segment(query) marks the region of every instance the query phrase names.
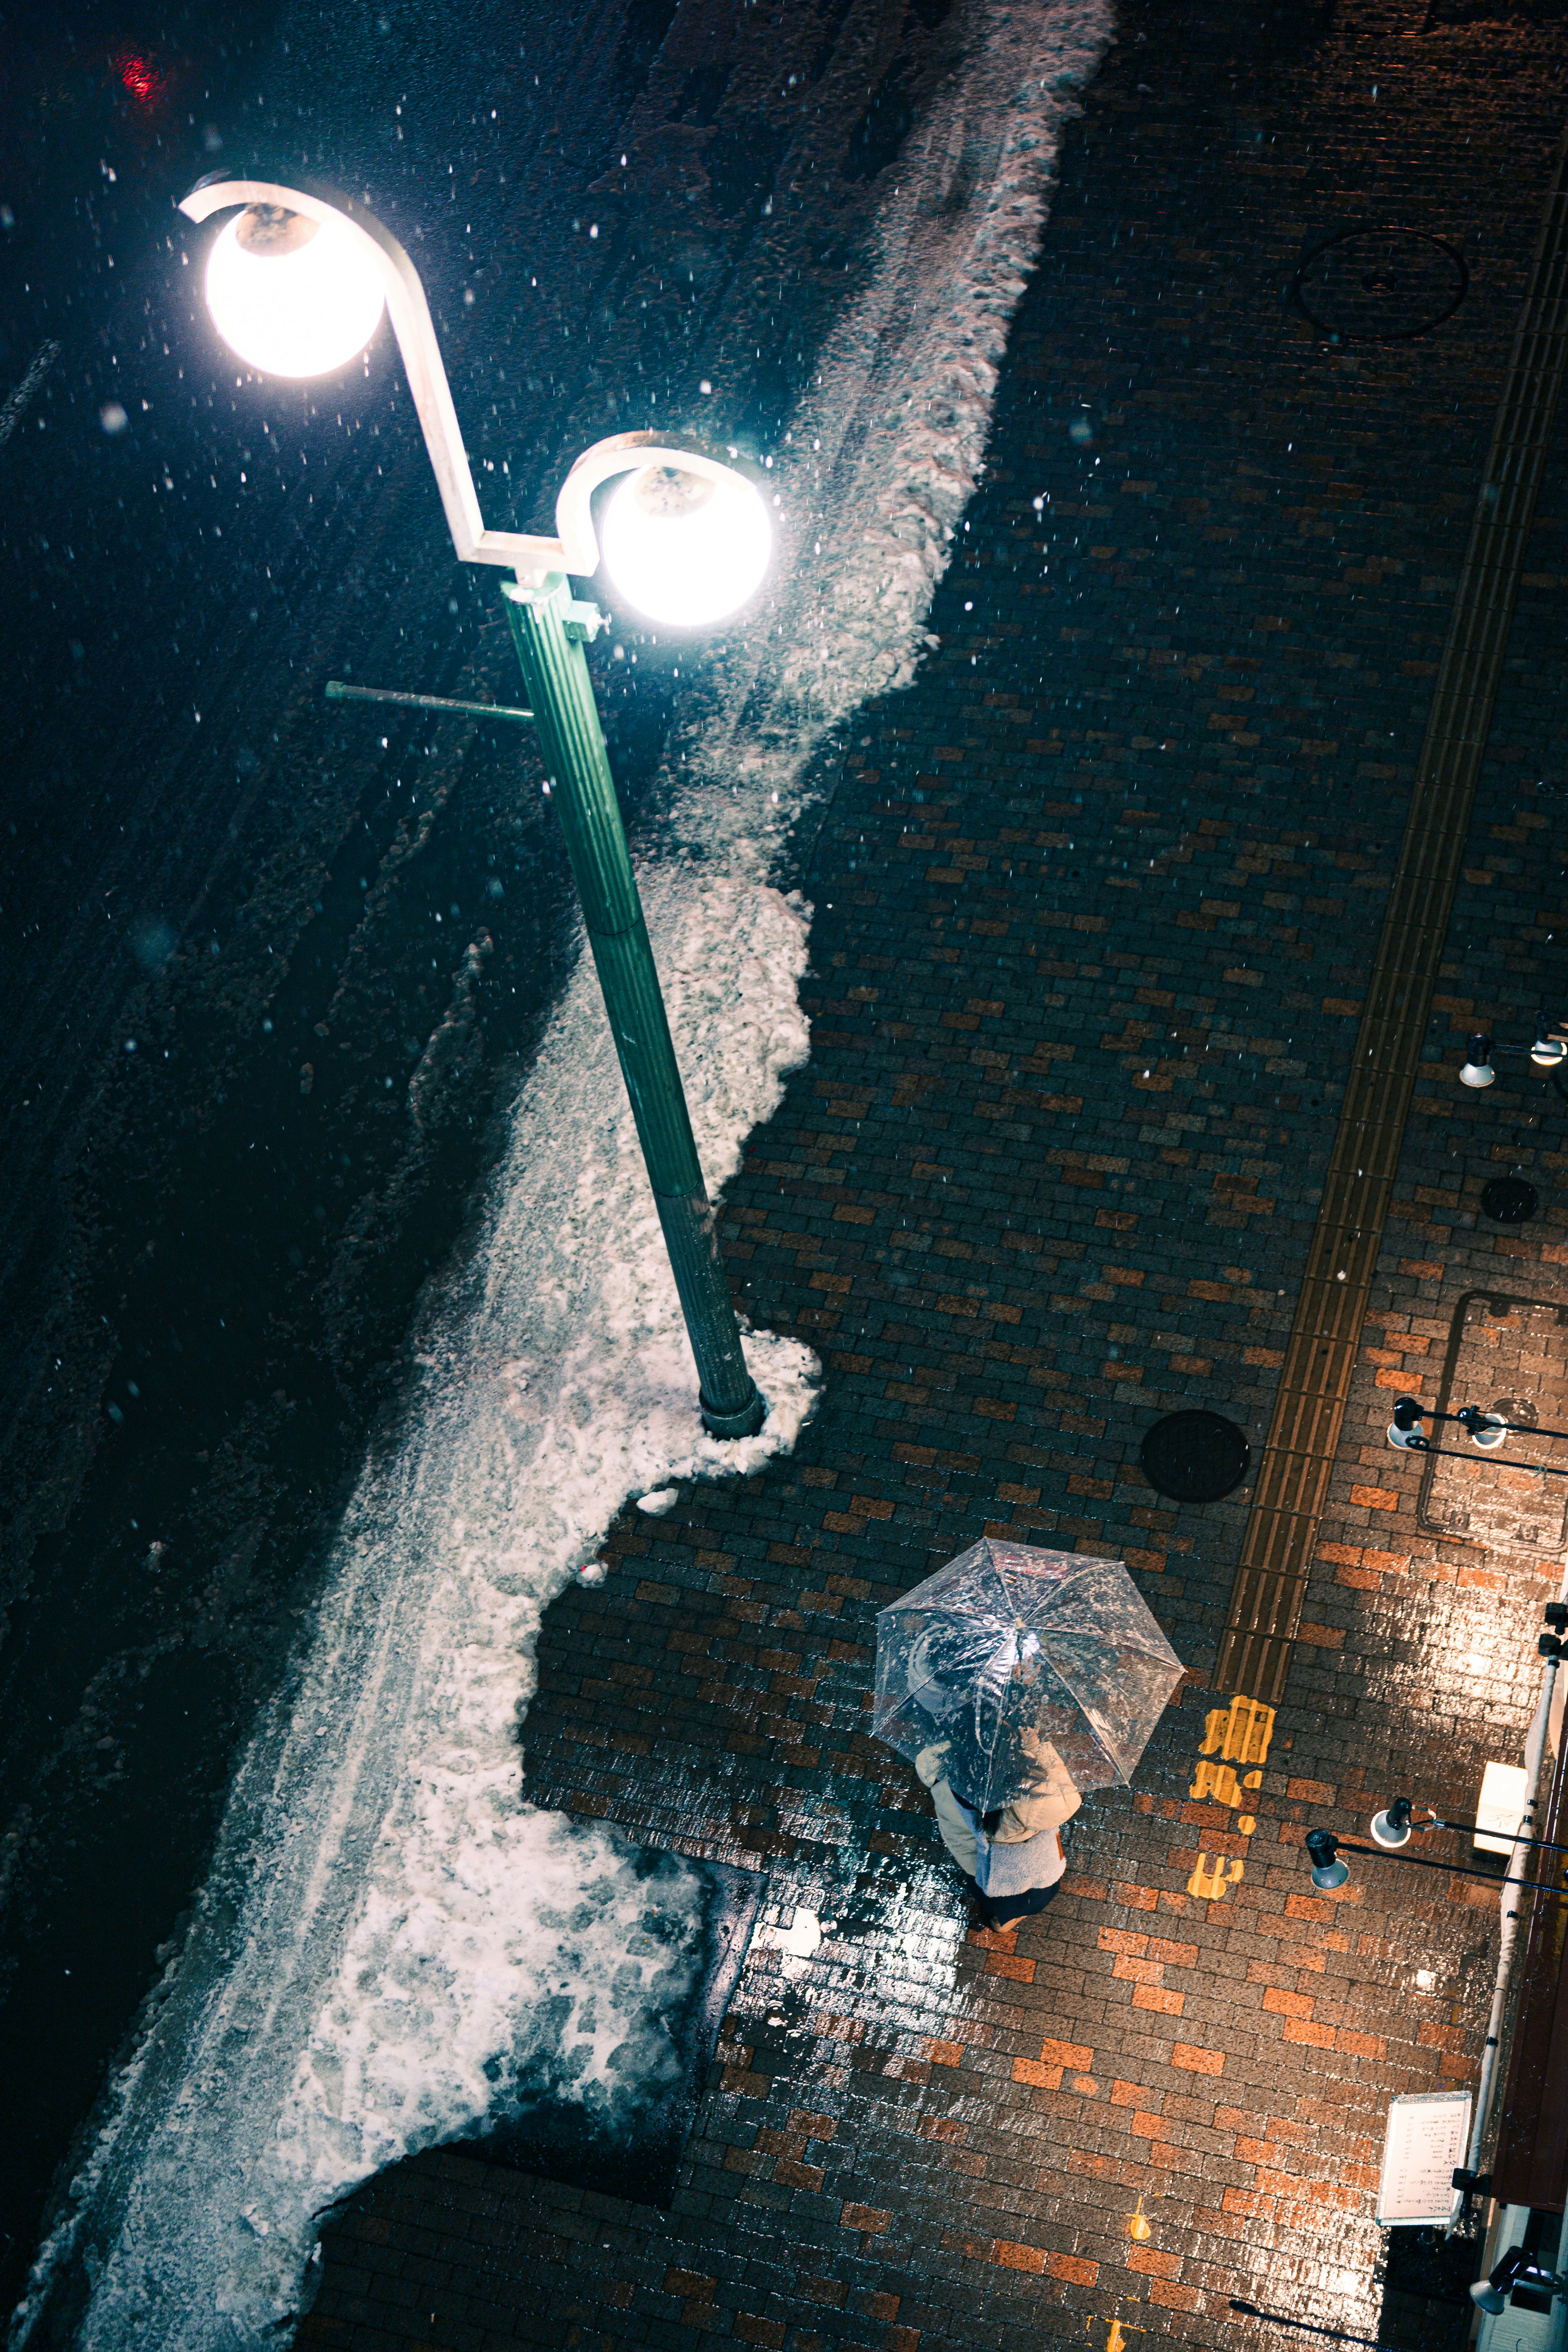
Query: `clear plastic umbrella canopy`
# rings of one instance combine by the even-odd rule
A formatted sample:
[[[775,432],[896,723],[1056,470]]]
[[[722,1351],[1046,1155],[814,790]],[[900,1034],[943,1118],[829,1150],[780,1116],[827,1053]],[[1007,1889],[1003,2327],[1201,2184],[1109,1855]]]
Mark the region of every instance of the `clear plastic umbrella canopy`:
[[[910,1759],[932,1742],[947,1741],[946,1776],[954,1790],[983,1812],[1014,1801],[1042,1780],[1041,1748],[1054,1747],[1080,1791],[1128,1781],[1184,1670],[1121,1562],[983,1539],[879,1614],[873,1732]]]

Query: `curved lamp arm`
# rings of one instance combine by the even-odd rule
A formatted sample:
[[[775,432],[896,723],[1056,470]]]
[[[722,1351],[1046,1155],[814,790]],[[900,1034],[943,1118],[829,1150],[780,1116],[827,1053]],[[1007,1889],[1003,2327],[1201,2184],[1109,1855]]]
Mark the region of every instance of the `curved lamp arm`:
[[[274,205],[321,222],[336,221],[359,243],[378,273],[458,560],[513,568],[525,586],[553,571],[591,577],[601,560],[590,510],[591,495],[606,478],[647,466],[668,466],[719,479],[733,469],[705,451],[669,446],[652,431],[615,435],[593,446],[577,458],[563,484],[556,503],[556,538],[489,530],[484,525],[436,331],[419,275],[402,246],[368,209],[331,186],[309,179],[288,184],[259,178],[229,178],[218,173],[200,182],[180,201],[179,210],[197,224],[221,210],[255,205]]]

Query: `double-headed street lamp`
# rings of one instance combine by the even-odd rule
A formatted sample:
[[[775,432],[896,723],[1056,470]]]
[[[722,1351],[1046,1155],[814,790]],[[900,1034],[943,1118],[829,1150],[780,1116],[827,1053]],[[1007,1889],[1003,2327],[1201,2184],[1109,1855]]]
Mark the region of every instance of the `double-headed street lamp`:
[[[615,1041],[699,1373],[702,1423],[718,1438],[749,1436],[761,1426],[766,1407],[748,1371],[719,1255],[713,1221],[626,843],[584,649],[605,620],[595,605],[574,597],[568,575],[593,576],[603,561],[623,595],[647,617],[676,628],[708,625],[739,608],[759,587],[771,556],[772,527],[764,498],[737,466],[701,447],[668,445],[651,431],[614,436],[579,456],[558,493],[554,538],[489,530],[484,525],[424,289],[405,249],[366,209],[329,186],[213,174],[184,197],[180,209],[195,223],[240,207],[213,242],[205,269],[205,294],[216,328],[235,353],[259,372],[301,379],[332,373],[356,357],[389,312],[458,559],[513,570],[502,590],[531,710],[537,725]],[[589,507],[594,493],[616,476],[624,477],[604,512],[602,550]]]

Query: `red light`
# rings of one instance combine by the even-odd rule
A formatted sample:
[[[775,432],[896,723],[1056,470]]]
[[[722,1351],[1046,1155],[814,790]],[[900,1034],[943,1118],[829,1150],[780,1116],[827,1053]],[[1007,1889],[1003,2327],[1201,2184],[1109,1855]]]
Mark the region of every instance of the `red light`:
[[[144,104],[154,102],[163,92],[163,78],[153,62],[140,54],[127,53],[115,59],[121,84],[138,100]]]

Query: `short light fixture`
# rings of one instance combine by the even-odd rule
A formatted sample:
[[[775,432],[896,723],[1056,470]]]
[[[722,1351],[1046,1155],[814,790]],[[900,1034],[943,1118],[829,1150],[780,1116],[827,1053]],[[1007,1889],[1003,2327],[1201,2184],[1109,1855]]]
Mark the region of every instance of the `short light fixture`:
[[[1472,1033],[1467,1043],[1466,1058],[1459,1074],[1461,1083],[1468,1087],[1479,1089],[1488,1087],[1495,1083],[1496,1072],[1491,1063],[1491,1038],[1487,1033]]]
[[[1396,1833],[1400,1824],[1395,1817],[1402,1801],[1395,1801],[1373,1823],[1375,1844],[1365,1845],[1344,1842],[1324,1829],[1310,1829],[1305,1832],[1304,1843],[1310,1864],[1313,1887],[1322,1892],[1333,1892],[1345,1885],[1352,1874],[1342,1853],[1375,1858],[1381,1853],[1413,1865],[1500,1885],[1523,1887],[1568,1901],[1568,1885],[1510,1874],[1497,1881],[1490,1872],[1476,1870],[1469,1865],[1401,1851],[1409,1841],[1409,1830],[1455,1829],[1475,1831],[1475,1822],[1455,1822],[1433,1813],[1420,1822],[1411,1822],[1403,1839]],[[1515,1843],[1548,1853],[1568,1852],[1568,1848],[1552,1841],[1521,1835]]]
[[[1387,1433],[1388,1443],[1395,1448],[1422,1451],[1427,1450],[1427,1442],[1425,1435],[1423,1408],[1417,1399],[1406,1396],[1397,1400]]]
[[[1449,1413],[1428,1409],[1415,1397],[1402,1397],[1396,1402],[1386,1434],[1388,1443],[1397,1448],[1434,1454],[1451,1459],[1468,1458],[1452,1449],[1435,1445],[1426,1431],[1426,1422],[1453,1423],[1465,1431],[1474,1446],[1488,1453],[1500,1448],[1512,1434],[1548,1440],[1568,1437],[1568,1433],[1530,1423],[1511,1421],[1502,1414],[1472,1405]],[[1568,1475],[1568,1465],[1537,1461],[1517,1465],[1519,1468],[1545,1475]]]
[[[1339,1843],[1331,1832],[1321,1829],[1307,1832],[1305,1843],[1311,1864],[1311,1880],[1314,1887],[1324,1892],[1336,1890],[1348,1881],[1350,1874],[1349,1865],[1337,1858]]]
[[[1568,1039],[1559,1034],[1556,1027],[1545,1012],[1538,1013],[1536,1038],[1530,1050],[1530,1058],[1534,1066],[1544,1070],[1556,1069],[1568,1055]]]
[[[1521,2246],[1508,2248],[1485,2280],[1476,2281],[1469,2288],[1470,2299],[1483,2311],[1495,2316],[1503,2313],[1515,2288],[1521,2288],[1557,2298],[1568,2298],[1568,2276],[1555,2272]]]
[[[1383,1811],[1373,1816],[1370,1824],[1371,1833],[1376,1843],[1386,1849],[1395,1849],[1408,1843],[1412,1832],[1413,1807],[1410,1799],[1400,1797],[1395,1799]]]
[[[1505,1042],[1500,1044],[1486,1030],[1468,1034],[1464,1060],[1458,1075],[1461,1085],[1477,1089],[1489,1087],[1498,1076],[1493,1064],[1496,1054],[1513,1055],[1526,1053],[1536,1070],[1559,1079],[1568,1072],[1568,1032],[1562,1019],[1541,1010],[1536,1016],[1533,1041],[1528,1047]]]

